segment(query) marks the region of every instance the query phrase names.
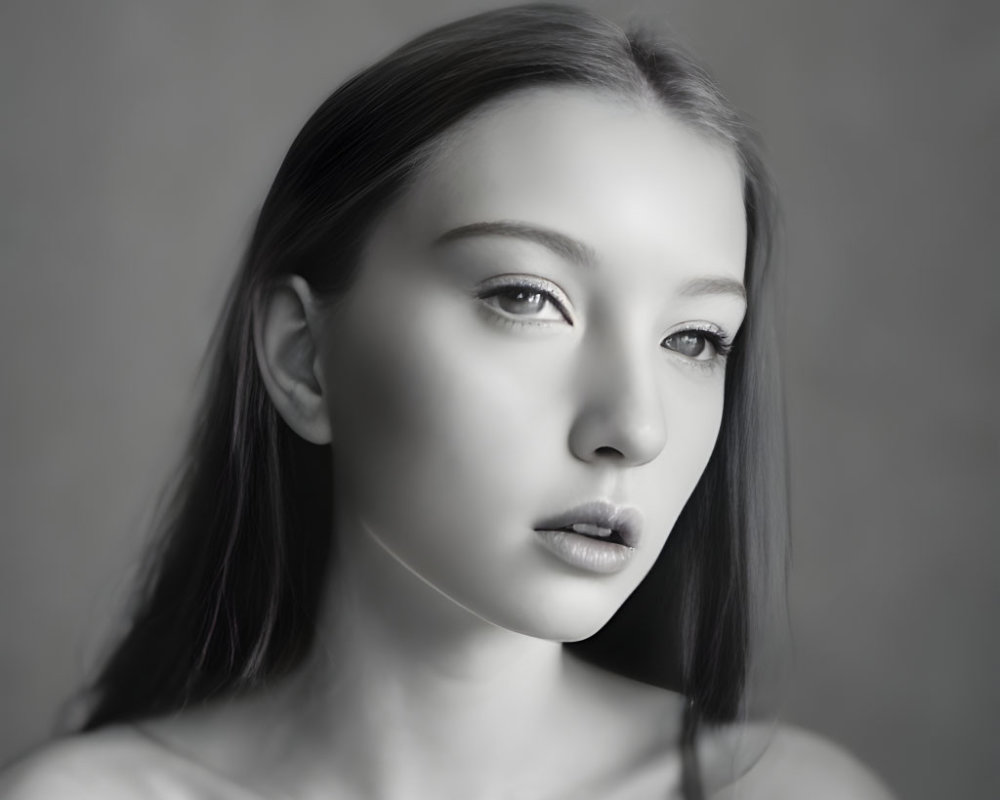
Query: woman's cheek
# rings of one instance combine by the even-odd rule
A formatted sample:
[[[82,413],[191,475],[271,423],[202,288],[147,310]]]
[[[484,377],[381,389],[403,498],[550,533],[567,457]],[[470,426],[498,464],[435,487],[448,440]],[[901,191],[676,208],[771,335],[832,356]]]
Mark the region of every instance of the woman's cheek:
[[[456,308],[457,303],[424,298],[417,313],[397,312],[394,326],[372,325],[361,319],[347,338],[352,343],[334,370],[344,391],[335,397],[332,412],[335,428],[342,428],[341,435],[335,434],[335,452],[348,474],[367,485],[362,494],[388,496],[397,491],[405,496],[416,490],[440,493],[474,489],[479,483],[502,482],[503,470],[516,469],[520,465],[507,463],[509,454],[531,437],[531,425],[524,419],[539,410],[531,407],[539,390],[523,360],[504,350],[471,309]],[[463,298],[470,307],[475,300]]]

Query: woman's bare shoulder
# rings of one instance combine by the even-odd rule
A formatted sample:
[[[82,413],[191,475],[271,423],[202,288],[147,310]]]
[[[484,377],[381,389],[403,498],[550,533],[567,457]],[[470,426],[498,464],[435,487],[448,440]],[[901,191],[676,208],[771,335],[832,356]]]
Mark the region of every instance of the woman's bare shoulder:
[[[859,760],[842,747],[818,735],[796,727],[782,725],[772,732],[760,733],[770,739],[761,757],[748,772],[727,788],[711,796],[713,800],[801,800],[893,800],[893,795],[877,776]]]
[[[196,800],[228,800],[236,795],[227,793],[189,770],[170,753],[154,746],[132,727],[117,726],[96,732],[66,737],[30,753],[9,766],[0,777],[0,800]]]
[[[0,800],[77,800],[81,798],[105,798],[109,800],[134,800],[141,797],[160,797],[163,792],[150,785],[152,776],[159,772],[156,753],[143,743],[138,735],[126,727],[117,727],[97,732],[63,738],[30,753],[8,767],[0,779]]]

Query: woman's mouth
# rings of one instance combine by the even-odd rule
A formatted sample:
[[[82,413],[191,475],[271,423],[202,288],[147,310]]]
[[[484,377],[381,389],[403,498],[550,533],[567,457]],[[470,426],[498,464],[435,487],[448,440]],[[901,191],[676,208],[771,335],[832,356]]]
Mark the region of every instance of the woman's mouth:
[[[535,528],[539,542],[546,550],[566,563],[587,571],[604,574],[616,573],[624,569],[633,556],[641,534],[641,515],[635,510],[599,501],[584,504],[554,517],[541,521]]]
[[[571,533],[575,533],[599,540],[607,541],[617,544],[624,545],[625,543],[619,531],[609,527],[604,527],[588,523],[577,523],[561,529]]]

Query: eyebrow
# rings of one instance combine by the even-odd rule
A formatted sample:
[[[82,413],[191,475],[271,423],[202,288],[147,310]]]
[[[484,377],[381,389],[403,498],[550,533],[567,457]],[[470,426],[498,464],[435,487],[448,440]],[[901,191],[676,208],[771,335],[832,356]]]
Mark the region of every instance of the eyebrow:
[[[683,296],[697,296],[733,294],[746,301],[746,291],[744,285],[737,280],[726,277],[708,277],[694,279],[684,284],[680,289],[678,293]]]
[[[584,243],[553,230],[520,222],[504,221],[470,223],[448,231],[437,238],[434,244],[439,244],[479,236],[501,236],[515,238],[540,244],[560,256],[582,266],[589,267],[594,265],[597,259],[594,250]]]
[[[596,252],[586,244],[566,235],[550,229],[516,221],[493,221],[472,223],[449,230],[435,239],[434,244],[442,244],[462,239],[483,236],[500,236],[520,239],[540,244],[560,256],[585,267],[593,266],[597,260]],[[744,285],[738,280],[721,276],[712,276],[693,279],[684,284],[678,292],[681,296],[692,297],[710,295],[735,295],[745,302],[746,292]]]

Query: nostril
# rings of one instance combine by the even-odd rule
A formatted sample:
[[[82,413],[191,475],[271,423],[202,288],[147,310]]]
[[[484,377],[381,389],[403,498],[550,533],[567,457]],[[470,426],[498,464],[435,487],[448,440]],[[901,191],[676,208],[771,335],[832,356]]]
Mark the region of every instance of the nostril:
[[[596,456],[615,458],[624,458],[624,454],[619,450],[613,447],[607,446],[601,446],[594,451]]]

